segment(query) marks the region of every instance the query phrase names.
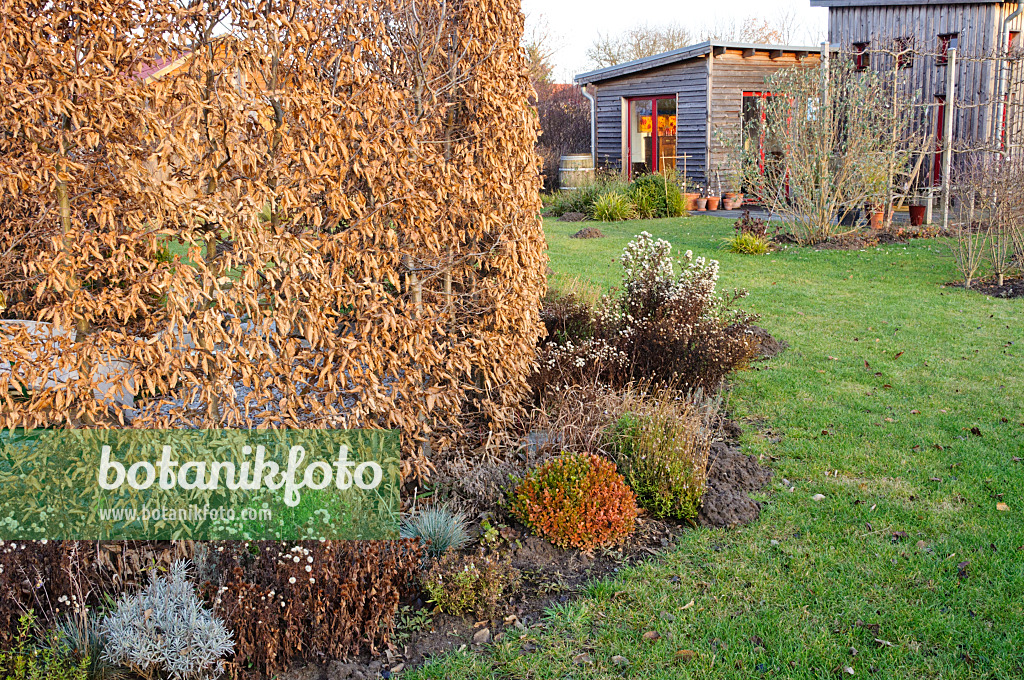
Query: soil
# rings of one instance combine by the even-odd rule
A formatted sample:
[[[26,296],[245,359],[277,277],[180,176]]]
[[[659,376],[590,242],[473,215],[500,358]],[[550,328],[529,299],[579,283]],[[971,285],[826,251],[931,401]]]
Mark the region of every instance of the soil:
[[[845,251],[860,250],[881,245],[892,245],[909,243],[911,239],[928,238],[933,238],[941,235],[940,230],[930,226],[913,227],[906,225],[879,230],[865,229],[834,237],[822,243],[814,244],[814,250],[840,250]],[[796,238],[791,233],[781,233],[771,239],[774,243],[798,245]]]
[[[558,218],[558,221],[567,222],[581,222],[587,220],[587,214],[580,212],[567,212]]]
[[[1013,278],[1004,278],[1003,286],[1000,286],[995,278],[991,278],[972,282],[971,290],[994,297],[1010,299],[1020,297],[1024,297],[1024,276]],[[964,288],[964,282],[947,284],[950,286]]]
[[[760,512],[760,505],[749,497],[750,493],[757,491],[767,484],[772,475],[772,470],[759,464],[754,457],[742,454],[736,447],[720,442],[712,444],[709,466],[708,485],[698,517],[698,522],[701,526],[714,527],[729,527],[748,524],[758,519]]]
[[[390,676],[394,672],[421,665],[431,658],[458,649],[480,650],[488,642],[501,640],[539,622],[544,611],[553,604],[567,602],[574,598],[584,584],[613,574],[625,567],[650,559],[671,548],[691,525],[683,522],[639,517],[634,533],[620,545],[588,554],[559,548],[542,539],[532,536],[520,525],[502,526],[488,548],[490,553],[506,560],[521,573],[522,581],[519,592],[509,599],[494,619],[477,621],[470,617],[456,617],[436,612],[428,630],[406,630],[407,642],[387,650],[375,659],[367,655],[347,662],[333,661],[326,665],[314,664],[280,675],[281,680],[359,680]],[[708,527],[733,527],[757,521],[761,506],[749,497],[770,481],[772,471],[758,463],[754,457],[742,454],[735,443],[720,441],[713,444],[710,453],[708,487],[696,524]],[[722,429],[734,442],[741,432],[735,421],[726,421]],[[417,609],[430,606],[418,599],[408,604]],[[524,648],[524,654],[535,650]]]
[[[764,329],[754,325],[750,330],[760,344],[758,359],[770,359],[779,355],[789,347],[788,342],[776,339]]]
[[[571,235],[571,238],[580,239],[603,238],[604,234],[598,229],[594,227],[586,227]]]

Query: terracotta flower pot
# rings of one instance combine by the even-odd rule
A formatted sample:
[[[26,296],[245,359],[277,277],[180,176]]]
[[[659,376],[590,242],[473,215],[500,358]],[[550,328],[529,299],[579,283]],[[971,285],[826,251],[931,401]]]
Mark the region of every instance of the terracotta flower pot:
[[[918,227],[923,225],[926,213],[926,206],[920,205],[911,205],[909,209],[910,222],[911,226]]]
[[[696,211],[706,211],[707,209],[708,199],[703,197],[698,197],[696,200]]]
[[[686,202],[686,211],[693,211],[697,209],[697,201],[700,197],[699,193],[685,193],[684,195]]]
[[[877,205],[869,202],[865,204],[865,212],[868,218],[869,228],[876,230],[881,229],[884,216],[884,210],[883,206]]]
[[[707,210],[718,210],[720,201],[720,196],[708,196],[707,199]]]

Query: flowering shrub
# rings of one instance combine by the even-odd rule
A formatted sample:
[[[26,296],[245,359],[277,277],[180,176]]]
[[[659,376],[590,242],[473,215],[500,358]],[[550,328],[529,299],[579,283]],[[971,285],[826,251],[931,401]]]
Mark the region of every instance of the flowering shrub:
[[[660,390],[650,398],[633,402],[631,410],[620,415],[609,436],[618,468],[636,495],[638,503],[654,517],[670,517],[678,519],[694,519],[697,515],[706,486],[708,470],[707,459],[716,430],[714,424],[719,405],[717,400],[707,399],[700,393],[687,397],[669,390]]]
[[[586,550],[623,539],[632,532],[638,512],[634,495],[621,475],[616,472],[614,464],[594,454],[571,454],[550,460],[534,470],[519,485],[514,494],[510,509],[515,516],[534,532],[561,547],[573,547]]]
[[[423,550],[415,540],[392,541],[312,541],[290,544],[275,542],[227,542],[210,544],[208,579],[203,585],[206,595],[235,636],[236,652],[228,668],[235,676],[270,677],[297,662],[333,658],[346,658],[388,642],[401,596],[412,593]]]
[[[532,382],[538,392],[562,385],[598,381],[621,387],[636,379],[685,388],[715,388],[729,372],[742,366],[756,354],[757,344],[748,331],[756,317],[734,308],[735,302],[747,294],[739,289],[729,296],[718,295],[719,263],[686,252],[680,261],[672,257],[670,244],[644,231],[627,245],[622,254],[623,278],[620,293],[602,298],[595,312],[592,337],[561,343],[550,342],[541,347],[539,369]]]
[[[449,553],[433,564],[423,579],[423,586],[430,600],[447,614],[460,615],[470,612],[481,618],[488,618],[494,615],[502,598],[516,589],[519,582],[519,572],[507,564],[491,557],[476,555],[460,555],[456,553]]]

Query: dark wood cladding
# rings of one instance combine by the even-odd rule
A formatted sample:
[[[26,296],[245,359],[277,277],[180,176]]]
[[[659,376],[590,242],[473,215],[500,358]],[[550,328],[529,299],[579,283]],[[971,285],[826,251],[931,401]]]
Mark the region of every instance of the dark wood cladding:
[[[706,157],[707,65],[705,55],[687,61],[657,68],[599,83],[597,87],[597,161],[599,166],[622,170],[622,148],[624,99],[633,97],[675,95],[677,100],[677,141],[678,171],[683,171],[682,155],[686,153],[687,173],[691,179],[702,180]]]
[[[959,34],[958,52],[962,55],[957,68],[953,127],[954,138],[960,146],[989,142],[995,129],[998,65],[995,57],[1006,50],[1003,21],[1016,9],[1016,3],[918,3],[914,4],[850,3],[829,3],[829,39],[833,46],[846,51],[856,43],[868,43],[870,50],[889,49],[896,39],[910,39],[915,52],[913,65],[907,69],[906,89],[916,93],[923,104],[935,103],[939,96],[951,101],[950,94],[945,92],[946,67],[939,62],[939,35]],[[1024,20],[1019,16],[1012,30],[1021,30]],[[892,64],[878,63],[877,58],[872,68],[891,68]]]
[[[597,113],[597,161],[599,166],[621,171],[625,100],[632,97],[675,95],[677,100],[677,171],[682,173],[685,167],[688,178],[698,182],[710,181],[712,172],[723,165],[725,153],[720,141],[724,138],[738,140],[742,122],[742,97],[744,91],[764,91],[766,77],[781,68],[817,63],[819,54],[784,50],[750,50],[716,47],[706,53],[678,62],[602,81],[596,85]]]

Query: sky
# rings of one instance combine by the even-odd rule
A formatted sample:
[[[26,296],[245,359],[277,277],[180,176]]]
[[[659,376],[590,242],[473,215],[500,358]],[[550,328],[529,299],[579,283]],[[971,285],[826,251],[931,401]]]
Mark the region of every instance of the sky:
[[[817,45],[827,33],[827,8],[810,8],[808,0],[725,0],[669,2],[662,0],[639,2],[627,0],[522,0],[523,10],[527,17],[527,29],[545,22],[554,44],[559,47],[553,58],[556,81],[571,82],[572,76],[588,70],[587,49],[599,34],[616,34],[638,24],[674,23],[698,29],[721,22],[737,22],[750,15],[771,18],[781,12],[794,12],[806,35],[798,44]]]

